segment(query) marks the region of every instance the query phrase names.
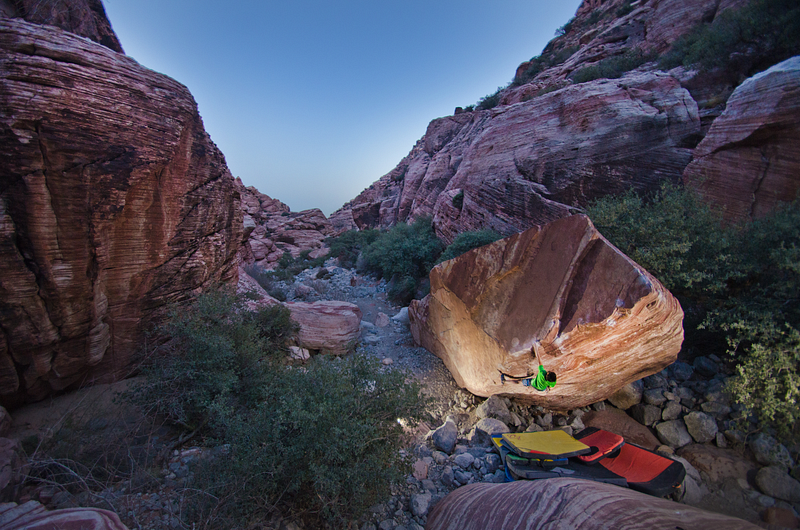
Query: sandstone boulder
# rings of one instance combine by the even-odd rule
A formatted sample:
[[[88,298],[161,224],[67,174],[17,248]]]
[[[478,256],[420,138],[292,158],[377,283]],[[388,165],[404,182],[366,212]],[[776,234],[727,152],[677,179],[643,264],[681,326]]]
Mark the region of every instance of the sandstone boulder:
[[[426,530],[442,530],[446,529],[475,530],[559,529],[578,528],[585,530],[616,528],[631,530],[672,530],[676,528],[706,530],[758,529],[758,527],[743,520],[710,512],[612,485],[571,478],[557,478],[549,480],[519,481],[503,484],[473,484],[459,488],[450,494],[432,508],[428,516]]]
[[[726,109],[713,123],[706,137],[696,148],[693,161],[685,170],[683,178],[686,185],[699,191],[704,198],[721,209],[726,219],[733,222],[760,217],[772,211],[780,201],[794,201],[800,191],[800,57],[794,57],[748,79],[737,88],[728,100]]]
[[[359,337],[362,312],[355,304],[337,301],[320,301],[312,303],[298,302],[284,304],[291,310],[292,319],[299,325],[300,329],[297,340],[300,347],[310,350],[337,355],[345,354],[352,349]]]
[[[612,408],[606,408],[605,410],[599,411],[591,411],[585,414],[581,419],[586,428],[592,427],[612,432],[621,436],[627,441],[641,446],[650,450],[654,450],[660,445],[658,440],[647,427],[639,423],[624,412],[618,409]]]
[[[128,374],[144,328],[171,303],[190,299],[194,292],[221,283],[236,283],[236,254],[242,241],[243,221],[238,195],[223,156],[206,134],[193,97],[183,85],[101,45],[53,27],[0,18],[0,150],[4,155],[0,185],[0,404],[13,405],[81,384],[112,380]]]
[[[481,397],[496,394],[513,396],[557,410],[573,409],[603,400],[628,383],[657,372],[675,361],[683,339],[682,311],[678,302],[658,281],[605,240],[584,215],[577,215],[517,234],[438,265],[430,272],[431,294],[422,301],[413,301],[409,311],[415,341],[442,359],[460,386]],[[545,368],[558,374],[558,384],[547,393],[500,378],[501,372],[514,377],[526,377],[537,372],[536,349]]]
[[[92,508],[73,508],[48,511],[38,502],[30,501],[19,506],[14,503],[0,504],[0,520],[3,530],[128,530],[116,514],[107,510]]]

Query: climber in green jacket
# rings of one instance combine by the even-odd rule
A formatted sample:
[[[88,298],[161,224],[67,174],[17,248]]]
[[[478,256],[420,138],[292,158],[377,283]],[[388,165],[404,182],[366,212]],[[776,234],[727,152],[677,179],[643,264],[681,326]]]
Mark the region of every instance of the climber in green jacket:
[[[555,372],[547,371],[542,364],[537,349],[538,341],[536,341],[531,349],[539,364],[538,368],[538,372],[535,376],[531,375],[523,377],[516,377],[508,375],[500,371],[501,377],[501,383],[504,384],[507,378],[521,383],[525,386],[529,386],[539,391],[549,391],[549,389],[555,387],[557,382],[557,377]]]

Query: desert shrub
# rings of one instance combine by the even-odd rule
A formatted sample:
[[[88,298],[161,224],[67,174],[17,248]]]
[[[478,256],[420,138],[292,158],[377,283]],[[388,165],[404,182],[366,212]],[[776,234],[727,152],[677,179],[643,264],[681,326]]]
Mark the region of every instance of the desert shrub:
[[[462,190],[454,196],[452,200],[452,206],[460,210],[461,210],[463,206],[464,196],[464,191]]]
[[[327,239],[326,242],[330,249],[329,257],[334,257],[338,259],[341,267],[346,268],[351,268],[355,267],[359,254],[371,243],[380,236],[380,231],[375,229],[367,229],[365,230],[352,230],[345,232],[337,237]]]
[[[645,54],[640,50],[636,49],[617,56],[606,58],[591,66],[585,67],[575,72],[570,76],[574,83],[578,84],[602,78],[613,79],[619,78],[627,72],[633,70],[641,65],[654,59],[653,55]]]
[[[616,14],[617,17],[621,18],[627,15],[632,12],[634,8],[631,4],[631,0],[627,0],[617,9]]]
[[[498,87],[498,89],[493,93],[489,95],[482,97],[477,104],[476,107],[479,110],[488,110],[493,108],[500,104],[501,94],[505,87]]]
[[[602,19],[605,13],[604,12],[599,10],[594,10],[591,14],[587,19],[586,21],[586,25],[590,26],[595,24]]]
[[[555,36],[562,36],[571,32],[575,22],[575,16],[562,26],[556,29]]]
[[[260,286],[272,297],[280,301],[286,301],[287,298],[284,290],[276,284],[276,280],[275,275],[272,271],[268,271],[254,264],[251,264],[244,267],[245,272],[259,283]]]
[[[415,291],[409,288],[428,276],[429,272],[442,250],[442,243],[435,235],[430,218],[419,218],[410,225],[402,223],[383,233],[362,252],[366,270],[393,281],[388,295],[398,302],[408,302]]]
[[[311,250],[304,250],[296,259],[287,250],[278,261],[275,269],[267,274],[272,276],[272,278],[289,282],[293,281],[297,274],[307,269],[321,266],[329,256],[324,256],[317,258],[309,258]]]
[[[772,215],[742,226],[721,226],[720,217],[690,191],[665,185],[653,198],[645,200],[632,193],[597,200],[587,210],[598,229],[615,245],[654,275],[678,297],[686,313],[686,348],[718,349],[727,351],[737,365],[737,374],[730,383],[729,390],[740,405],[786,437],[798,418],[797,405],[800,376],[798,365],[798,331],[800,322],[800,206],[797,202],[775,211]]]
[[[454,258],[470,250],[489,244],[502,238],[501,235],[491,230],[483,230],[479,231],[472,231],[459,234],[455,239],[445,250],[438,259],[438,262],[446,261]]]
[[[254,314],[244,311],[235,296],[220,292],[201,295],[190,309],[174,313],[164,330],[172,336],[169,346],[146,370],[146,382],[132,392],[132,399],[154,413],[161,414],[190,429],[196,429],[212,443],[228,449],[199,463],[191,489],[203,493],[191,499],[183,514],[185,524],[213,528],[240,528],[256,526],[274,512],[310,518],[314,528],[322,521],[339,526],[387,496],[391,487],[404,477],[408,467],[400,456],[403,430],[396,418],[417,422],[425,406],[418,384],[406,383],[407,373],[382,370],[378,363],[358,354],[343,360],[314,359],[300,370],[282,363],[284,338],[294,331],[281,307]]]
[[[754,0],[742,8],[726,10],[711,23],[702,25],[689,34],[677,40],[661,60],[661,68],[668,69],[681,65],[688,67],[697,67],[704,71],[721,68],[737,72],[745,65],[745,70],[741,74],[748,76],[765,69],[800,52],[800,5],[794,0]]]
[[[512,86],[520,86],[532,80],[541,72],[551,67],[557,66],[563,63],[579,50],[579,46],[573,46],[564,48],[558,51],[552,50],[539,56],[531,58],[528,68],[522,73],[514,78],[512,82]]]

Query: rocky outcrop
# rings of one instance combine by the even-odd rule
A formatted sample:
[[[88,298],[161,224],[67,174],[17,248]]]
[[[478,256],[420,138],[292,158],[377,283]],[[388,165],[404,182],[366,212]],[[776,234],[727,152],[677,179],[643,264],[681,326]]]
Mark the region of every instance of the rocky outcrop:
[[[339,355],[351,352],[359,338],[362,313],[357,305],[340,301],[318,301],[313,303],[299,302],[289,302],[283,304],[290,310],[292,318],[299,327],[297,335],[293,340],[299,348],[317,353]],[[241,294],[247,294],[246,301],[249,309],[256,310],[260,307],[281,303],[269,295],[258,282],[248,275],[245,270],[240,269],[237,291]]]
[[[240,253],[240,262],[244,264],[254,264],[265,269],[272,269],[286,251],[296,258],[305,251],[309,251],[309,257],[313,259],[327,254],[329,250],[324,243],[325,238],[338,234],[332,224],[318,208],[294,213],[283,203],[259,192],[253,187],[246,187],[237,179],[237,186],[242,197],[244,232],[244,243]]]
[[[0,521],[4,530],[49,530],[53,529],[66,530],[128,530],[127,526],[122,523],[116,513],[96,508],[72,508],[47,511],[39,502],[30,501],[20,505],[14,503],[0,504]]]
[[[339,219],[349,214],[358,227],[385,226],[423,216],[433,216],[437,235],[450,243],[459,232],[488,228],[507,235],[569,215],[595,197],[629,190],[648,191],[664,180],[677,181],[691,157],[690,140],[701,131],[697,105],[678,80],[664,73],[633,73],[619,80],[601,80],[568,87],[522,103],[479,112],[465,113],[432,121],[424,137],[398,166],[335,214]]]
[[[774,210],[778,202],[796,200],[800,191],[800,99],[800,57],[793,57],[747,80],[736,89],[729,99],[725,111],[713,123],[707,135],[694,151],[694,159],[684,172],[684,183],[697,191],[710,203],[722,210],[726,219],[731,222],[742,221],[761,217]]]
[[[414,301],[408,309],[415,341],[442,359],[460,386],[479,396],[502,394],[557,410],[567,410],[585,406],[607,398],[624,385],[661,370],[676,360],[683,338],[683,313],[678,302],[658,281],[605,240],[584,215],[577,215],[517,234],[438,265],[430,272],[431,294],[422,301]],[[520,379],[538,373],[537,355],[545,369],[557,373],[559,383],[546,393],[513,381],[501,382],[501,373]]]
[[[613,528],[652,530],[672,530],[676,528],[704,530],[748,530],[760,528],[740,519],[709,512],[612,485],[571,478],[557,478],[545,480],[520,481],[504,484],[472,484],[458,489],[434,506],[428,517],[426,530],[458,529],[463,530],[579,528],[586,530]]]
[[[101,0],[5,0],[0,2],[0,18],[20,18],[36,24],[55,26],[63,30],[89,39],[119,53],[124,53],[121,45],[108,20]]]
[[[191,94],[183,85],[107,48],[53,27],[30,24],[19,19],[0,19],[0,151],[2,158],[0,178],[0,404],[11,405],[75,385],[118,378],[128,373],[144,328],[170,303],[187,300],[196,290],[237,280],[236,254],[242,241],[242,216],[239,195],[221,153],[207,135]]]

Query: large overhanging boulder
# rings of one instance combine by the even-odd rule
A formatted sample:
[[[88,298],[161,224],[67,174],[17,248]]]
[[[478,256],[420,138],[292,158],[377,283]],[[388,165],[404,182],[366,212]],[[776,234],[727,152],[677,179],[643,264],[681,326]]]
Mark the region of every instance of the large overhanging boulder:
[[[572,409],[605,399],[626,384],[656,372],[675,361],[683,339],[683,312],[677,300],[655,278],[606,241],[585,215],[576,215],[528,230],[438,265],[430,272],[431,294],[423,300],[412,302],[409,313],[415,341],[442,359],[460,386],[479,396],[502,394],[519,397],[554,409]],[[543,366],[558,375],[558,385],[545,393],[512,381],[501,382],[501,372],[517,378],[535,374],[539,364],[533,352],[535,346]]]

